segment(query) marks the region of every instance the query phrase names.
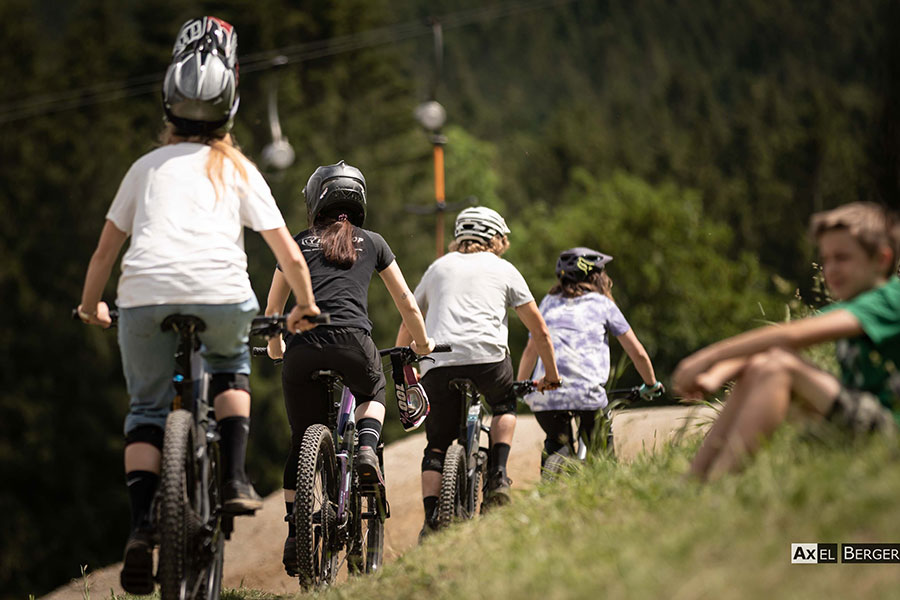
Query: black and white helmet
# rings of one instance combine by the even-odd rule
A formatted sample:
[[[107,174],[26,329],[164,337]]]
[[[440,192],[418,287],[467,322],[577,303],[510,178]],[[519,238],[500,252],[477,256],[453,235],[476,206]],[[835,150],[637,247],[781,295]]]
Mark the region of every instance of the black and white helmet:
[[[350,222],[358,227],[362,227],[365,221],[367,208],[366,183],[364,176],[358,168],[345,164],[342,159],[337,164],[321,166],[312,174],[303,190],[307,205],[309,224],[312,225],[320,214],[325,213],[336,217],[342,212],[346,214]]]
[[[182,27],[173,48],[173,58],[164,78],[163,89],[163,104],[167,120],[174,124],[179,131],[189,134],[211,133],[221,129],[228,130],[239,106],[238,82],[237,35],[232,25],[215,17],[207,16],[187,21]]]
[[[496,235],[508,235],[510,231],[503,217],[497,212],[489,208],[480,206],[465,209],[459,213],[456,219],[454,231],[455,240],[459,242],[467,240],[471,240],[482,243],[488,243]]]
[[[558,278],[562,281],[580,282],[585,280],[593,272],[602,270],[606,264],[613,260],[613,257],[585,247],[576,247],[562,252],[557,260],[555,272]]]

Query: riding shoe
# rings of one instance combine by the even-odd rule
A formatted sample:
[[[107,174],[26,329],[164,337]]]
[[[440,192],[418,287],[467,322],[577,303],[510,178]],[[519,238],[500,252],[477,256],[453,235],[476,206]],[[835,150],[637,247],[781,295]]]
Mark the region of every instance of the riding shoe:
[[[419,533],[418,538],[418,543],[422,543],[424,539],[439,531],[440,528],[438,523],[432,520],[426,519]]]
[[[374,449],[368,446],[361,446],[357,454],[355,462],[355,469],[361,484],[377,484],[384,485],[384,481],[380,470],[378,457]]]
[[[510,489],[512,482],[503,471],[497,471],[490,477],[487,490],[486,491],[484,505],[488,507],[503,506],[510,502]]]
[[[226,482],[224,486],[223,495],[224,500],[223,505],[223,512],[234,515],[251,515],[262,507],[262,500],[250,482],[234,479]]]
[[[283,551],[283,563],[287,575],[293,577],[298,575],[299,569],[296,545],[296,537],[288,536],[285,541]]]
[[[147,595],[153,593],[154,589],[153,568],[153,544],[152,533],[146,529],[137,529],[130,534],[125,547],[122,569],[120,575],[120,584],[127,593],[135,595]]]

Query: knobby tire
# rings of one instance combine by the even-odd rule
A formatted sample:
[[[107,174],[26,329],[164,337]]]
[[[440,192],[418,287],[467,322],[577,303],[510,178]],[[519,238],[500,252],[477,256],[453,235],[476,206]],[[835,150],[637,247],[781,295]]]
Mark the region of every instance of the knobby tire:
[[[448,448],[444,462],[438,507],[437,520],[440,527],[445,527],[451,524],[454,520],[471,518],[466,509],[467,487],[466,457],[464,447],[454,444]]]
[[[224,535],[217,523],[211,539],[204,539],[203,529],[209,514],[204,515],[204,503],[208,507],[214,506],[218,491],[213,471],[217,468],[216,456],[210,457],[209,489],[204,489],[199,465],[195,459],[194,423],[191,413],[186,410],[177,410],[168,415],[165,431],[160,484],[160,518],[159,522],[160,544],[158,576],[161,600],[184,600],[189,599],[218,600],[221,585],[224,553]]]
[[[294,511],[298,571],[301,586],[305,588],[320,587],[332,583],[336,576],[337,549],[336,544],[336,501],[338,489],[336,457],[331,432],[323,425],[313,425],[306,429],[299,454]]]

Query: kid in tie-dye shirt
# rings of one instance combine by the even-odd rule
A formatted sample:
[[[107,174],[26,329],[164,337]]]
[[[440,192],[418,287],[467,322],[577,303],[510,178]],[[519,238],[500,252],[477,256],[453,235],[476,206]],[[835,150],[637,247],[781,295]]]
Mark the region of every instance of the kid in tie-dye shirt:
[[[557,262],[556,273],[559,280],[540,304],[540,311],[550,331],[556,355],[557,365],[563,384],[560,388],[542,393],[532,393],[525,398],[546,435],[544,446],[545,457],[568,448],[572,436],[569,426],[573,412],[581,419],[580,435],[588,442],[594,427],[594,416],[597,410],[605,409],[608,403],[605,388],[610,369],[609,336],[615,336],[623,346],[644,381],[640,394],[646,399],[658,397],[663,391],[662,384],[657,381],[650,359],[610,294],[612,283],[605,271],[605,266],[613,258],[588,248],[575,248],[562,252]],[[529,339],[518,370],[518,379],[541,378],[544,374],[544,368]]]

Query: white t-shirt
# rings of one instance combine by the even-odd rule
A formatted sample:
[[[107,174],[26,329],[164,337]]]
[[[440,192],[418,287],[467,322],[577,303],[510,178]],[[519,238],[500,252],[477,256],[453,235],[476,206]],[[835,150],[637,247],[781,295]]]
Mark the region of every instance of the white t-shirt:
[[[131,236],[130,245],[122,260],[122,273],[119,279],[117,305],[124,308],[164,304],[228,304],[244,302],[254,296],[248,274],[243,235],[245,225],[256,231],[275,229],[286,225],[264,178],[248,160],[244,165],[249,179],[245,184],[229,159],[224,160],[223,177],[224,184],[219,200],[205,170],[210,149],[206,144],[180,143],[161,147],[138,159],[127,172],[106,216],[114,225]]]
[[[427,332],[439,343],[449,343],[452,347],[452,353],[434,353],[430,355],[436,362],[423,361],[419,364],[424,373],[432,367],[490,363],[502,360],[508,355],[508,309],[518,307],[534,300],[525,280],[512,264],[490,252],[466,254],[452,252],[438,259],[427,269],[415,291],[417,303],[424,312]]]

